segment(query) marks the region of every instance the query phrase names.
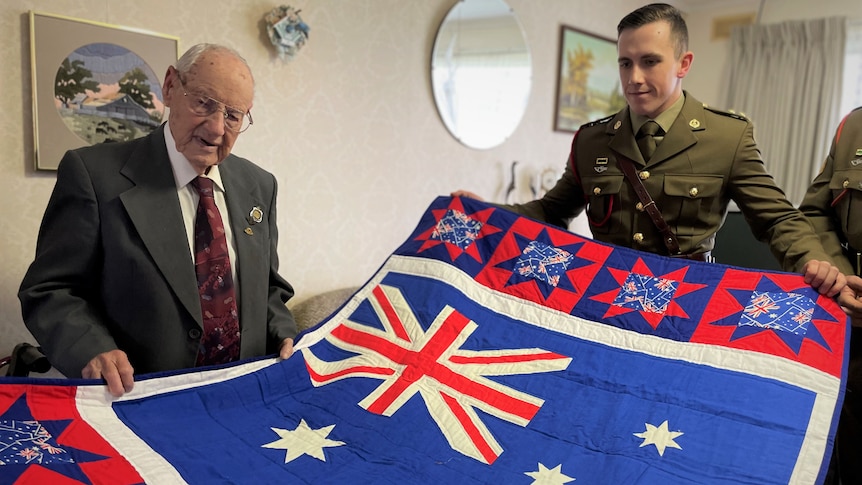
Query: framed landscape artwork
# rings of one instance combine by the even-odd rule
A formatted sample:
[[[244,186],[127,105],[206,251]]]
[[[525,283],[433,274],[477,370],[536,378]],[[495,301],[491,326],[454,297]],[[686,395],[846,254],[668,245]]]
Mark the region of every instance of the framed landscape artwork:
[[[179,50],[179,38],[143,30],[30,11],[31,72],[32,84],[35,168],[39,170],[55,170],[66,150],[94,144],[129,140],[148,134],[160,125],[165,113],[161,90],[161,82],[168,67],[177,61]]]
[[[560,52],[554,130],[565,132],[575,132],[585,123],[611,115],[625,107],[626,103],[620,87],[617,50],[615,41],[566,26],[562,26],[560,38]]]

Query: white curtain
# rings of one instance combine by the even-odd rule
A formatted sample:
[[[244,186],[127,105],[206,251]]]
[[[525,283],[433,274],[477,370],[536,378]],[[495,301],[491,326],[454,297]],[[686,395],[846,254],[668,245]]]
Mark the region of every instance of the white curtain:
[[[755,136],[768,169],[794,206],[800,203],[808,186],[822,165],[841,114],[842,81],[846,38],[846,19],[842,17],[737,27],[732,31],[724,92],[725,106],[749,117],[755,125]]]
[[[848,19],[847,26],[847,38],[844,67],[842,106],[841,110],[842,116],[848,113],[857,107],[862,106],[862,19]]]

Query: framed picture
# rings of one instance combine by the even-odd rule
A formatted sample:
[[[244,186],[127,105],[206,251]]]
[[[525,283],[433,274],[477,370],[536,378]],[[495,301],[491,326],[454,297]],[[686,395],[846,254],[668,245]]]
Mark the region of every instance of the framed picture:
[[[626,101],[620,87],[616,41],[562,25],[560,40],[560,53],[555,115],[555,131],[576,132],[582,124],[614,114],[626,106]]]
[[[160,125],[165,114],[161,86],[167,68],[178,59],[180,38],[143,30],[30,11],[30,32],[35,166],[36,170],[56,170],[60,160],[67,150],[93,144],[129,140],[148,134]]]

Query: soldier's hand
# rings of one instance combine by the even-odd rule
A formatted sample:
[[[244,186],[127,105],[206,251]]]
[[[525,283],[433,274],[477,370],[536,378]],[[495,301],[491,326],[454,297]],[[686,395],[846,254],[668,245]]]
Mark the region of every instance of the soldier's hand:
[[[847,284],[841,291],[838,296],[837,300],[839,304],[846,313],[850,315],[854,326],[862,326],[862,278],[854,275],[848,275],[846,278]]]
[[[466,197],[474,199],[480,201],[484,201],[484,199],[476,194],[465,190],[456,190],[458,191],[451,192],[449,196],[456,197]]]
[[[815,260],[809,260],[805,265],[803,269],[804,281],[811,286],[821,294],[831,297],[835,296],[846,286],[846,278],[837,267],[828,262]]]
[[[133,389],[134,381],[134,370],[129,361],[126,353],[120,350],[113,350],[98,355],[91,360],[82,370],[82,377],[89,379],[97,379],[102,378],[106,382],[109,392],[115,397],[121,397],[125,392],[129,392]]]

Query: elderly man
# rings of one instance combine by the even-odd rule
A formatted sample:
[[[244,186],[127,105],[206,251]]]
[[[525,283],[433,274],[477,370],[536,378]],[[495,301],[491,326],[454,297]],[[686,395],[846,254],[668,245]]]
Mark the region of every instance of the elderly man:
[[[275,177],[249,161],[230,154],[237,137],[251,125],[254,82],[250,68],[238,53],[221,45],[203,44],[192,47],[167,71],[162,89],[165,105],[171,109],[168,121],[150,135],[128,142],[87,147],[67,152],[59,165],[57,181],[42,222],[35,257],[18,291],[24,320],[54,366],[69,377],[102,378],[115,397],[132,389],[135,374],[217,364],[278,352],[284,359],[292,353],[296,324],[285,304],[294,289],[278,274]]]

